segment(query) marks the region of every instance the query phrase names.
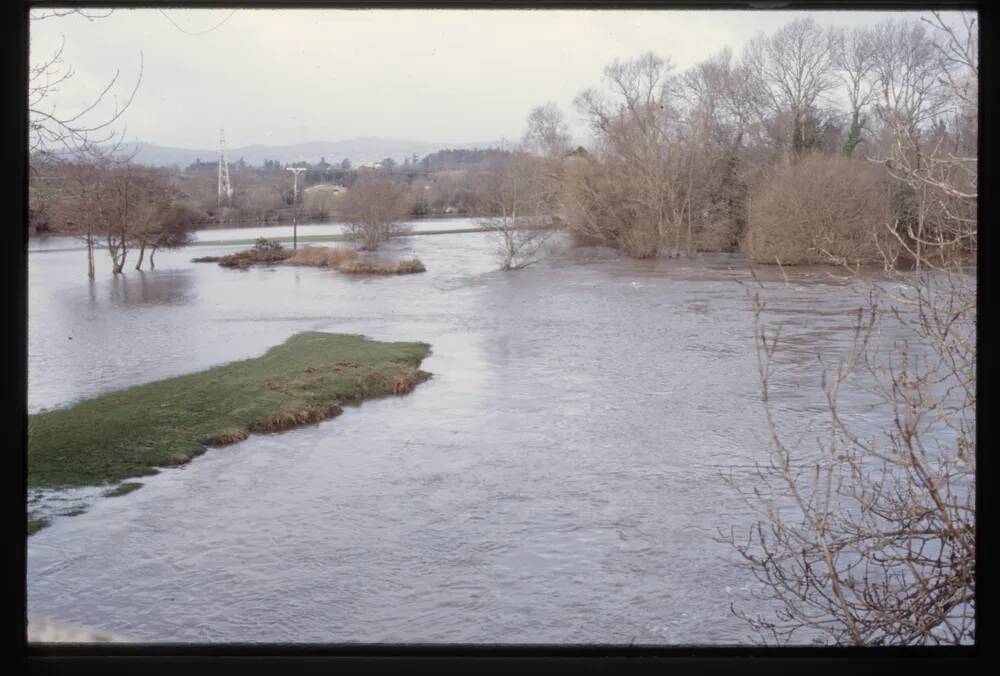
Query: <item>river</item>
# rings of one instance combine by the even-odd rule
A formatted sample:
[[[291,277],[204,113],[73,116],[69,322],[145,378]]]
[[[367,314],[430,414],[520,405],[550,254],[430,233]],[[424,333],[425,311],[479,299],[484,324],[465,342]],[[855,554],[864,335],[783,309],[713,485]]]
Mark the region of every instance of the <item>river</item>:
[[[32,494],[33,507],[51,514],[85,504],[83,515],[59,517],[28,541],[28,613],[90,627],[139,641],[204,642],[362,642],[727,644],[759,641],[729,605],[753,612],[768,610],[752,597],[753,579],[729,545],[717,541],[718,530],[750,524],[751,513],[720,477],[730,472],[749,481],[754,463],[767,461],[767,431],[761,407],[748,292],[757,288],[745,259],[735,254],[635,262],[602,248],[576,248],[561,240],[540,264],[508,274],[497,270],[496,243],[487,233],[403,237],[388,244],[386,253],[420,257],[427,273],[389,278],[358,278],[323,269],[276,267],[240,271],[189,262],[194,256],[227,254],[234,246],[201,246],[157,253],[155,270],[112,277],[105,252],[98,252],[96,282],[86,280],[86,255],[72,239],[34,241],[29,258],[29,407],[32,413],[118,389],[261,354],[296,332],[314,330],[363,334],[379,340],[428,341],[434,351],[422,366],[434,376],[407,396],[363,403],[331,421],[210,451],[185,466],[162,471],[126,497],[98,498],[95,490]],[[784,321],[790,346],[771,390],[772,402],[793,433],[812,431],[825,412],[815,355],[838,355],[850,347],[853,311],[865,301],[841,274],[819,267],[788,270],[788,282],[771,269],[766,293],[773,321]],[[202,241],[285,234],[282,228],[204,231]],[[337,225],[300,226],[300,235],[334,232]],[[469,227],[470,221],[449,219],[449,227]]]

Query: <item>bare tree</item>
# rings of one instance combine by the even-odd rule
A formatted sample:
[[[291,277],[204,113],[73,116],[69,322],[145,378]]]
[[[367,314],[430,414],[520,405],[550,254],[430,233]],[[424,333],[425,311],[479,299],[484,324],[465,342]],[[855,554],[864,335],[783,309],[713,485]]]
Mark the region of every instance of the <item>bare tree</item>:
[[[845,155],[850,158],[863,139],[863,134],[868,122],[865,111],[871,103],[876,93],[876,39],[872,30],[866,27],[855,27],[834,32],[833,53],[833,62],[836,73],[846,93],[850,109],[850,122],[848,135],[843,148]]]
[[[909,144],[919,162],[919,127],[941,113],[948,107],[951,98],[938,80],[947,72],[942,70],[938,49],[922,23],[915,20],[898,21],[890,20],[873,26],[873,41],[875,45],[875,71],[877,78],[877,96],[875,108],[893,142]]]
[[[141,195],[138,189],[137,172],[130,158],[112,160],[106,167],[106,176],[100,185],[102,189],[95,205],[97,210],[97,219],[103,225],[105,244],[112,261],[112,273],[116,275],[123,272],[128,253],[133,239],[132,235],[135,224],[134,218],[141,207]]]
[[[686,105],[684,113],[686,124],[685,152],[688,156],[688,191],[691,196],[691,208],[687,211],[688,224],[696,229],[696,233],[688,232],[689,247],[713,250],[730,250],[735,248],[746,227],[747,182],[745,176],[750,167],[749,156],[750,144],[757,142],[762,126],[761,121],[765,107],[760,91],[753,86],[752,74],[746,63],[734,59],[731,51],[727,48],[684,73],[681,95]]]
[[[596,139],[594,152],[587,160],[591,165],[584,171],[577,170],[569,177],[567,201],[574,216],[573,227],[585,234],[606,238],[632,256],[641,258],[656,256],[661,246],[672,240],[674,251],[679,253],[685,213],[689,207],[684,156],[679,150],[678,137],[681,131],[676,110],[670,100],[676,85],[670,62],[649,52],[629,61],[616,61],[605,68],[604,77],[607,93],[589,89],[576,98],[576,107],[588,118]]]
[[[340,213],[347,223],[347,228],[351,235],[361,243],[360,250],[375,251],[383,242],[402,231],[401,223],[409,212],[409,206],[406,202],[406,188],[393,180],[381,172],[364,172],[344,195],[341,204]]]
[[[103,194],[102,182],[106,179],[108,159],[104,158],[97,158],[90,162],[54,162],[47,165],[44,179],[53,181],[56,187],[55,194],[49,197],[48,211],[51,215],[53,222],[59,229],[82,238],[86,245],[88,278],[95,279],[94,250],[97,239],[103,228],[103,224],[100,220],[98,206]]]
[[[887,22],[876,27],[879,44],[878,73],[880,96],[876,107],[887,138],[879,154],[871,159],[881,162],[898,180],[910,208],[893,222],[893,232],[910,258],[919,265],[931,254],[948,257],[956,250],[968,249],[975,235],[976,164],[975,125],[967,123],[975,118],[975,97],[978,84],[977,33],[974,19],[967,19],[959,33],[936,15],[938,23],[928,24],[938,39],[934,41],[924,25],[917,22]],[[946,134],[948,117],[953,130]]]
[[[833,87],[832,71],[833,41],[830,34],[815,23],[811,17],[790,22],[770,37],[759,36],[748,44],[745,58],[775,114],[786,114],[789,122],[785,136],[794,156],[800,154],[807,147],[805,133],[806,114],[817,104],[819,97]]]
[[[556,158],[569,151],[570,137],[565,119],[561,111],[555,103],[550,101],[543,105],[535,107],[529,114],[527,122],[527,128],[522,139],[521,147],[523,151],[550,158]]]
[[[28,80],[29,155],[47,154],[74,155],[80,159],[93,152],[97,146],[119,146],[125,132],[114,128],[133,101],[142,79],[143,59],[140,52],[139,71],[134,86],[121,103],[116,99],[109,112],[101,110],[99,119],[93,119],[95,111],[99,111],[119,81],[120,70],[115,73],[90,103],[73,112],[59,112],[55,94],[75,75],[72,67],[63,60],[64,40],[57,49],[46,58],[30,66]],[[40,9],[31,11],[30,20],[35,22],[75,15],[91,21],[109,16],[113,10],[70,9]]]
[[[489,168],[480,174],[480,203],[489,215],[479,221],[483,229],[496,234],[500,244],[499,251],[502,270],[520,269],[536,263],[541,250],[553,232],[551,223],[558,193],[550,179],[546,160],[521,152],[515,152],[511,156],[494,160]]]
[[[133,247],[138,247],[138,258],[134,269],[141,270],[148,249],[150,269],[155,269],[155,253],[160,249],[178,248],[191,242],[191,233],[200,217],[200,213],[182,201],[183,195],[171,181],[165,170],[134,167],[133,172],[133,201],[135,205],[130,215],[129,239]]]
[[[773,616],[744,616],[755,627],[781,643],[809,633],[815,640],[858,645],[960,644],[975,641],[976,577],[975,562],[976,286],[974,262],[977,244],[975,156],[932,153],[933,160],[917,162],[907,147],[911,133],[904,124],[892,126],[901,152],[890,168],[897,180],[926,191],[943,207],[928,213],[932,232],[948,234],[928,239],[917,233],[901,234],[897,222],[886,223],[885,234],[910,253],[914,265],[904,268],[887,256],[885,281],[869,284],[867,308],[859,309],[852,350],[839,362],[824,367],[820,380],[828,409],[827,440],[816,448],[789,445],[771,397],[776,362],[783,357],[779,333],[769,334],[760,321],[766,305],[754,294],[755,334],[764,408],[771,436],[770,462],[759,468],[752,489],[730,476],[730,483],[760,515],[757,524],[744,534],[726,534],[760,581],[762,598],[778,605]],[[953,70],[950,77],[937,73],[942,91],[926,93],[962,98],[955,86],[977,77],[974,23],[966,22],[964,31],[938,24],[935,34],[937,51],[958,56],[939,65]],[[863,412],[843,404],[845,391],[864,397],[891,422],[889,429],[875,431],[862,428]]]

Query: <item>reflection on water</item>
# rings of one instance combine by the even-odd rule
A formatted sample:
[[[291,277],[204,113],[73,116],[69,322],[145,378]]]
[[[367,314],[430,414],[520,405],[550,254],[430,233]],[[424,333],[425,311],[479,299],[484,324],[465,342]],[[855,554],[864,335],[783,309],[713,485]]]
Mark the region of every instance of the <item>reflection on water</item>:
[[[193,285],[193,276],[188,270],[179,271],[136,271],[131,274],[124,274],[111,278],[109,285],[109,299],[113,305],[122,306],[127,309],[135,306],[156,305],[177,305],[191,302],[191,296]]]
[[[747,289],[755,286],[741,257],[716,255],[694,260],[630,261],[604,249],[562,247],[543,264],[513,273],[496,272],[495,243],[484,233],[395,239],[388,252],[423,259],[427,273],[389,278],[356,278],[321,269],[278,267],[236,271],[190,262],[193,249],[157,254],[157,270],[113,278],[101,256],[96,281],[88,285],[83,251],[52,251],[30,255],[29,404],[33,412],[121,388],[256,355],[302,330],[360,333],[380,340],[422,340],[434,347],[423,367],[435,376],[407,397],[368,402],[334,420],[277,435],[256,436],[145,480],[143,489],[111,500],[76,494],[56,496],[93,505],[85,515],[61,518],[29,540],[29,611],[144,641],[359,641],[729,643],[756,639],[730,612],[731,601],[752,609],[751,580],[728,547],[713,540],[718,529],[747,523],[751,516],[719,479],[720,472],[748,473],[766,454]],[[770,319],[788,319],[789,350],[770,396],[800,433],[823,418],[815,354],[838,354],[851,343],[852,310],[864,303],[841,278],[807,268],[768,290]],[[206,245],[196,255],[226,252]]]

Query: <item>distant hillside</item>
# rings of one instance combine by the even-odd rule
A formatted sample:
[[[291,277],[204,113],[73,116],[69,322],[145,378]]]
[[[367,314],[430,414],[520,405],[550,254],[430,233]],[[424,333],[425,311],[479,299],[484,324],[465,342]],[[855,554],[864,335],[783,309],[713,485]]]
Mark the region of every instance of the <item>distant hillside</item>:
[[[235,162],[242,158],[249,164],[260,165],[265,160],[276,160],[283,163],[302,161],[317,163],[323,158],[332,163],[348,159],[355,165],[370,162],[376,162],[388,157],[402,163],[405,158],[415,154],[421,157],[446,148],[460,149],[483,148],[494,146],[499,142],[451,144],[380,138],[376,137],[360,137],[349,140],[312,142],[289,145],[252,145],[228,148],[226,152],[228,161]],[[142,164],[161,166],[176,165],[183,168],[197,160],[214,161],[218,156],[218,148],[190,149],[162,146],[142,142],[127,145],[122,152],[137,151],[135,161]]]

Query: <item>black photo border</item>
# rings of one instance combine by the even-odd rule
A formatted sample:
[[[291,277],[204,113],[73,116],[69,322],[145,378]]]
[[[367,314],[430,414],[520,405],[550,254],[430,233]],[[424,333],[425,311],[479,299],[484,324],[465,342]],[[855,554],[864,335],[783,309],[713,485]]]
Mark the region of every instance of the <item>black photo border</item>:
[[[172,2],[98,0],[94,2],[9,0],[0,3],[4,78],[4,145],[12,150],[3,162],[12,175],[4,181],[6,217],[1,228],[3,263],[0,267],[4,330],[3,417],[3,513],[5,517],[3,622],[4,654],[19,672],[123,674],[198,673],[225,674],[288,673],[395,673],[416,670],[444,674],[509,673],[700,673],[803,674],[911,673],[927,669],[942,674],[967,673],[993,655],[993,585],[989,573],[996,568],[991,480],[995,475],[990,454],[995,427],[989,413],[995,401],[991,386],[996,383],[997,361],[992,351],[996,334],[992,328],[995,275],[987,260],[996,250],[990,224],[998,219],[992,192],[996,160],[991,154],[997,135],[991,125],[998,115],[996,52],[991,43],[997,36],[997,12],[985,2],[928,2],[802,1],[608,1],[470,2],[292,0]],[[977,637],[975,646],[891,648],[704,646],[388,644],[197,644],[26,644],[26,579],[27,293],[27,122],[28,8],[45,6],[274,8],[349,7],[373,8],[694,9],[905,10],[962,9],[979,11],[980,38],[979,185],[979,233],[977,346],[986,346],[977,352]]]

